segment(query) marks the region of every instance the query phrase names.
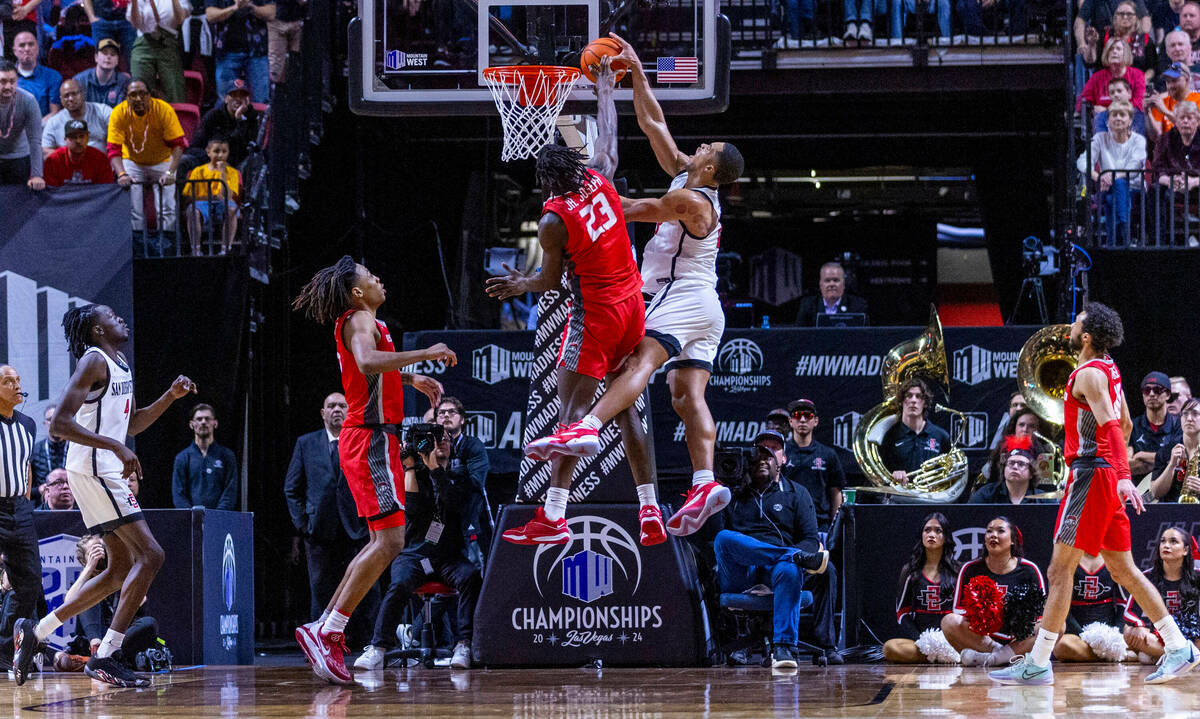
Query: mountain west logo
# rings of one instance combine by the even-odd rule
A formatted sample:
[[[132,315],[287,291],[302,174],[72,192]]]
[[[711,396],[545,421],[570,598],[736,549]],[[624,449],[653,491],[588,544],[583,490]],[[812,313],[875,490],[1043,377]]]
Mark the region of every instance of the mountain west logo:
[[[856,412],[849,412],[834,419],[834,445],[846,451],[852,451],[853,441],[854,434],[861,419],[862,415]]]
[[[633,589],[629,594],[636,594],[641,579],[642,563],[638,542],[616,522],[596,516],[583,515],[567,519],[567,524],[571,531],[571,541],[564,545],[545,545],[538,547],[533,560],[535,586],[540,595],[555,566],[562,565],[562,594],[587,603],[613,592],[613,568],[618,569],[626,579],[633,582]],[[557,549],[556,555],[548,562],[544,562],[544,557]]]
[[[234,544],[231,534],[227,533],[224,542],[222,554],[221,581],[222,597],[227,613],[219,615],[219,629],[222,647],[228,651],[236,651],[239,629],[239,614],[231,612],[236,598],[236,558]]]
[[[1019,352],[996,352],[974,345],[969,345],[953,352],[953,380],[972,386],[994,379],[1012,379],[1016,377],[1016,367]]]
[[[463,431],[466,435],[478,437],[485,447],[491,449],[496,448],[496,425],[497,417],[495,412],[487,411],[468,411],[464,423]]]
[[[59,534],[39,540],[39,552],[42,568],[41,574],[44,594],[49,610],[54,611],[64,603],[67,590],[75,582],[82,570],[76,555],[76,547],[79,537],[67,534]],[[70,618],[46,639],[47,643],[56,649],[64,649],[74,632],[76,618]]]
[[[492,344],[475,349],[472,353],[472,375],[475,380],[491,385],[507,380],[517,378],[529,379],[532,375],[535,354],[531,351],[515,352]]]
[[[395,71],[402,70],[408,67],[426,67],[428,64],[428,55],[424,53],[408,53],[398,50],[391,50],[386,52],[384,60],[385,69]]]
[[[710,385],[720,387],[731,393],[756,392],[758,388],[771,386],[771,375],[761,373],[764,366],[764,355],[758,344],[746,338],[737,338],[725,342],[718,351],[713,374],[710,380]]]
[[[988,418],[985,412],[965,412],[962,417],[952,414],[950,429],[951,437],[957,437],[961,436],[960,447],[966,449],[988,449]],[[961,435],[957,434],[961,431]]]

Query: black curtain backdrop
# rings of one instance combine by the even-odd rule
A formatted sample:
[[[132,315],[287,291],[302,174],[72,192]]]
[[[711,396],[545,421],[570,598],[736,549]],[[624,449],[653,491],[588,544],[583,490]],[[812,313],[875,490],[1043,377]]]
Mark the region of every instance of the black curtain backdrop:
[[[184,373],[196,382],[200,393],[178,400],[152,427],[136,438],[136,450],[144,472],[140,500],[145,508],[171,507],[171,474],[175,455],[191,443],[193,436],[188,425],[188,415],[195,404],[203,402],[214,406],[218,419],[216,442],[233,450],[241,468],[244,406],[247,371],[246,349],[248,289],[249,279],[245,258],[138,259],[134,264],[134,304],[137,327],[135,392],[139,406],[147,406],[163,394],[177,376]]]

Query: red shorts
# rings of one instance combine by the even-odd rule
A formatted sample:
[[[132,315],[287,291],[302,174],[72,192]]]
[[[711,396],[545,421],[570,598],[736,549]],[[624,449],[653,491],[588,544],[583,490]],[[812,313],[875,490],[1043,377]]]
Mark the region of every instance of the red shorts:
[[[577,373],[601,380],[620,367],[625,358],[632,353],[645,334],[645,307],[641,294],[635,294],[624,300],[610,304],[594,302],[585,307],[582,303],[573,301],[563,333],[557,364]]]
[[[1094,556],[1101,550],[1126,551],[1131,550],[1130,526],[1123,502],[1119,498],[1116,487],[1118,480],[1116,470],[1110,467],[1075,466],[1071,468],[1065,494],[1061,502],[1056,525],[1055,541],[1078,548]]]
[[[360,516],[365,518],[370,529],[377,530],[403,526],[405,522],[404,501],[404,470],[401,457],[401,447],[397,436],[382,430],[360,427],[344,427],[339,436],[339,457],[342,469]]]

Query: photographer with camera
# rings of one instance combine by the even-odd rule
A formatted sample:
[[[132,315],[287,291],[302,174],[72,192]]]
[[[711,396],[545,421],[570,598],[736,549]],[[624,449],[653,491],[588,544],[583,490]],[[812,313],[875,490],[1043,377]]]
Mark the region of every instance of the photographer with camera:
[[[835,580],[828,552],[820,543],[815,509],[811,497],[803,487],[781,476],[778,455],[784,444],[784,437],[775,430],[765,430],[756,435],[754,449],[743,451],[741,485],[732,488],[734,496],[725,511],[712,517],[705,528],[717,531],[713,544],[721,593],[743,592],[760,583],[770,585],[774,597],[772,666],[782,668],[795,667],[800,615],[800,592],[812,575],[825,575],[824,587],[814,591],[816,620],[814,631],[816,642],[822,648],[827,662],[842,663],[834,648],[833,604]],[[717,463],[724,471],[731,462],[720,456]]]
[[[479,491],[469,472],[449,472],[454,443],[440,424],[416,423],[409,428],[405,444],[405,547],[391,564],[391,583],[381,605],[371,643],[355,662],[355,668],[370,670],[383,668],[386,652],[397,644],[396,629],[413,590],[428,581],[442,581],[458,590],[456,641],[450,667],[461,669],[470,669],[473,618],[482,580],[479,569],[468,558],[467,549],[473,518],[470,507],[477,506]]]
[[[484,569],[483,562],[491,542],[493,528],[486,488],[486,482],[490,467],[488,453],[482,441],[476,437],[466,435],[463,431],[466,413],[464,404],[455,397],[444,396],[436,407],[435,421],[442,426],[451,449],[446,470],[456,481],[463,479],[469,480],[475,490],[468,498],[469,506],[465,506],[461,514],[468,521],[464,531],[468,539],[468,551],[482,573]]]

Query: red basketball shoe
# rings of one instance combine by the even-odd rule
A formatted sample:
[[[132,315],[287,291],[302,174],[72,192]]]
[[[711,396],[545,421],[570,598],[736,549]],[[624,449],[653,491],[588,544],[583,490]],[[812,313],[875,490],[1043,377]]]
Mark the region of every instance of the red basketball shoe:
[[[354,685],[353,677],[345,666],[344,656],[346,651],[344,636],[341,632],[326,632],[319,630],[313,631],[306,624],[296,631],[306,654],[311,658],[314,672],[320,677],[334,684]]]
[[[562,544],[570,542],[571,536],[564,517],[554,522],[545,517],[544,508],[540,507],[536,511],[535,517],[523,526],[515,527],[503,532],[502,538],[511,543],[521,545]]]
[[[731,500],[730,490],[719,482],[710,481],[699,485],[692,486],[682,507],[667,521],[666,530],[674,536],[687,536],[697,531],[710,517],[723,509]]]
[[[555,455],[565,455],[581,457],[593,456],[599,453],[601,445],[597,430],[582,426],[582,420],[574,423],[565,428],[545,437],[530,442],[525,449],[525,454],[535,458],[547,459]]]
[[[652,546],[665,542],[666,538],[661,511],[658,507],[644,506],[639,510],[640,534],[640,543],[644,546]]]

